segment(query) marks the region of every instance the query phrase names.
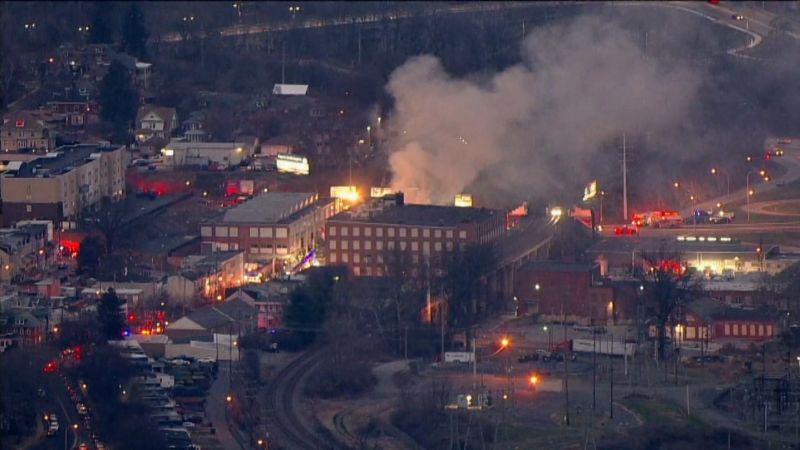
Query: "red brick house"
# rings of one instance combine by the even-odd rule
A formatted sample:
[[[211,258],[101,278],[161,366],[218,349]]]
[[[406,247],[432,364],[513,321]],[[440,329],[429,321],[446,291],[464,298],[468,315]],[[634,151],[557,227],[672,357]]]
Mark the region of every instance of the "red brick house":
[[[571,263],[552,261],[531,261],[524,265],[517,271],[515,283],[515,297],[519,314],[538,314],[543,321],[561,321],[563,316],[565,321],[586,324],[608,324],[627,319],[628,313],[621,314],[622,310],[615,304],[613,287],[605,284],[601,278],[599,265],[595,263]]]
[[[702,341],[722,343],[749,342],[756,342],[769,340],[778,334],[776,315],[766,311],[730,307],[716,300],[709,298],[702,298],[692,302],[676,313],[671,321],[668,335],[675,335],[679,341]]]

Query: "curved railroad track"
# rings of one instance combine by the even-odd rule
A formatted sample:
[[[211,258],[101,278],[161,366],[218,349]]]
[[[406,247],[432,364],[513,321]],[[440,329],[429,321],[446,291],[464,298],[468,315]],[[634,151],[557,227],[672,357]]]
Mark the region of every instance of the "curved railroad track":
[[[295,400],[297,389],[301,382],[320,362],[320,349],[308,351],[294,360],[277,374],[267,391],[267,398],[272,411],[273,419],[271,425],[275,434],[284,438],[286,447],[293,449],[324,450],[341,448],[326,436],[322,436],[313,426],[309,426],[295,409]]]

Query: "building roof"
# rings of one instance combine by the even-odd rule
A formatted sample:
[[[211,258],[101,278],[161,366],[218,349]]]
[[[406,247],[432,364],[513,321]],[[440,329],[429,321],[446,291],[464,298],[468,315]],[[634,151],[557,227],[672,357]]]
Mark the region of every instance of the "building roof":
[[[372,209],[367,205],[362,205],[356,208],[337,214],[330,218],[328,222],[354,222],[411,225],[438,227],[454,227],[463,223],[482,222],[498,215],[504,215],[503,211],[483,208],[470,208],[450,206],[403,204],[404,205],[388,206],[378,209]]]
[[[234,322],[242,320],[255,314],[254,306],[243,300],[239,299],[235,299],[228,302],[212,304],[201,308],[187,315],[186,318],[199,325],[208,331],[220,331],[225,327]]]
[[[279,83],[274,85],[273,90],[273,95],[306,95],[309,87],[307,84],[281,84]]]
[[[730,320],[753,321],[768,321],[775,320],[776,314],[769,311],[739,308],[735,308],[728,306],[717,300],[707,297],[701,297],[687,304],[686,308],[706,320]]]
[[[557,261],[529,261],[522,266],[519,270],[524,271],[551,272],[566,272],[581,273],[590,272],[598,268],[600,264],[593,262],[571,262],[573,263]]]
[[[142,105],[137,112],[136,123],[139,124],[147,116],[152,113],[167,124],[164,131],[168,131],[173,126],[172,121],[173,117],[176,117],[176,109],[171,107],[167,107],[155,105]]]
[[[45,121],[38,115],[31,111],[24,111],[10,112],[6,114],[3,120],[2,129],[15,130],[19,129],[30,130],[41,130],[45,128]]]
[[[313,193],[282,193],[268,192],[259,194],[252,198],[225,212],[223,222],[234,223],[238,222],[249,223],[277,223],[310,206],[314,205],[317,199],[317,195]]]
[[[49,153],[45,156],[23,163],[20,169],[15,172],[8,171],[5,176],[12,175],[19,178],[25,178],[34,177],[47,174],[52,175],[57,175],[71,171],[75,167],[80,166],[92,160],[92,155],[97,153],[115,151],[122,147],[116,145],[104,146],[92,144],[79,144],[77,145],[63,146],[56,149],[56,152]]]
[[[13,253],[27,244],[32,240],[38,237],[46,238],[48,229],[46,224],[29,224],[13,229],[0,229],[0,248],[7,254]]]

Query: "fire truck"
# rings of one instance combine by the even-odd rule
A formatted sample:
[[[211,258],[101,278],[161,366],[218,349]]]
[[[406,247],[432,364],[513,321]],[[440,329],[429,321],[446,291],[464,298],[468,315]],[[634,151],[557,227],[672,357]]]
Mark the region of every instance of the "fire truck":
[[[677,211],[661,210],[633,214],[632,225],[639,227],[648,226],[656,228],[672,228],[681,226],[683,223],[683,219]]]

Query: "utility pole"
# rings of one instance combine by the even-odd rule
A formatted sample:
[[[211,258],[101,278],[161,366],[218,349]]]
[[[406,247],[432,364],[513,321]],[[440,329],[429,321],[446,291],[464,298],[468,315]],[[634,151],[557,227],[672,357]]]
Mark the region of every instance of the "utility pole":
[[[593,331],[593,346],[592,369],[592,417],[594,420],[596,408],[596,348],[597,334]]]
[[[570,425],[569,404],[569,386],[568,382],[569,372],[569,361],[571,354],[569,345],[567,342],[567,332],[565,320],[564,299],[562,295],[562,303],[561,307],[562,313],[562,325],[564,337],[564,343],[567,347],[564,353],[564,369],[565,367],[564,376],[565,400],[566,411],[565,414],[565,422],[568,427]]]
[[[626,134],[623,134],[623,156],[622,160],[623,178],[623,222],[627,222],[628,216],[628,205],[627,182],[627,159],[626,138]]]
[[[614,390],[614,373],[613,350],[613,346],[614,342],[612,333],[610,336],[610,351],[609,353],[610,371],[610,419],[614,420],[613,419]]]

